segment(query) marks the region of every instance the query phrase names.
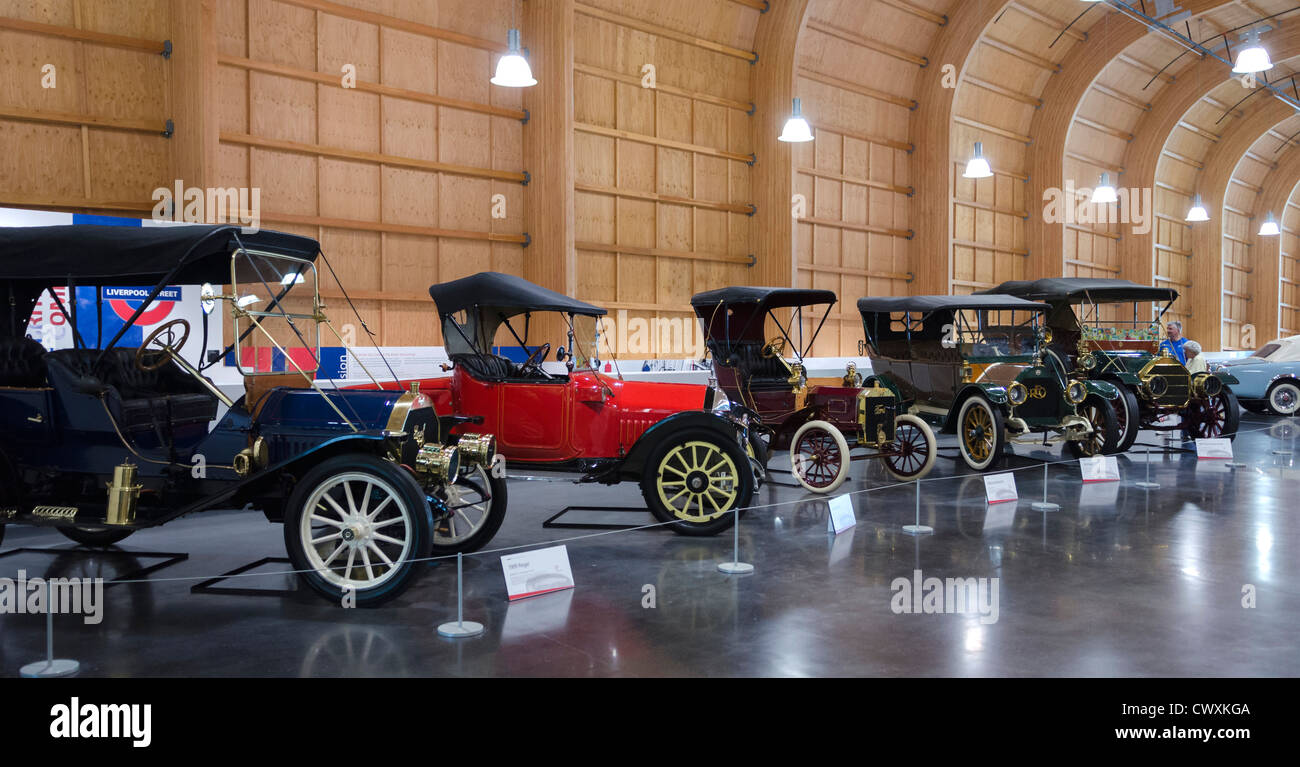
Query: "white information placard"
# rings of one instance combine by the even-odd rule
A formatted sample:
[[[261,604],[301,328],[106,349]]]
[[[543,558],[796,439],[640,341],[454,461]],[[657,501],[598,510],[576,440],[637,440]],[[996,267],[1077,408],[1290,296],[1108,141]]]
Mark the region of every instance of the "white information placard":
[[[856,518],[851,497],[847,495],[841,495],[829,499],[828,531],[837,534],[856,526]]]
[[[1232,460],[1233,456],[1231,439],[1223,438],[1197,438],[1196,443],[1198,459]]]
[[[1119,481],[1120,477],[1117,459],[1115,456],[1095,456],[1079,459],[1083,482],[1104,482]]]
[[[566,545],[501,556],[501,562],[510,601],[573,588],[574,582]]]
[[[1009,473],[983,475],[987,502],[993,504],[1019,500],[1014,475]]]

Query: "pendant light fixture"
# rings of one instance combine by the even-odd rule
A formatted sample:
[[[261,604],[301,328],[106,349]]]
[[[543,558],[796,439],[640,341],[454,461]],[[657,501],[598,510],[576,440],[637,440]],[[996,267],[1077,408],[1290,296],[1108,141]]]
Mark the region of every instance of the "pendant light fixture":
[[[1118,200],[1116,189],[1111,185],[1108,173],[1102,173],[1098,186],[1094,189],[1091,199],[1092,203],[1108,204],[1117,202]]]
[[[1191,222],[1204,222],[1209,220],[1208,212],[1204,206],[1202,198],[1200,194],[1196,194],[1193,199],[1192,206],[1189,210],[1184,221]]]
[[[974,154],[967,164],[963,176],[965,178],[976,179],[992,177],[993,175],[990,165],[984,156],[982,142],[975,142],[974,147]]]
[[[519,30],[512,28],[508,34],[508,51],[498,62],[495,75],[490,81],[492,84],[504,87],[529,87],[537,84],[537,80],[533,76],[530,66],[521,51]]]
[[[1243,46],[1239,52],[1232,72],[1239,74],[1257,73],[1269,70],[1273,67],[1269,54],[1262,46],[1258,29],[1252,29],[1243,36]]]
[[[1278,236],[1281,232],[1278,224],[1273,213],[1270,210],[1258,233],[1261,236]]]
[[[814,137],[809,124],[802,115],[801,106],[801,99],[794,97],[792,114],[785,123],[782,134],[778,137],[779,141],[790,143],[804,143],[813,141]]]

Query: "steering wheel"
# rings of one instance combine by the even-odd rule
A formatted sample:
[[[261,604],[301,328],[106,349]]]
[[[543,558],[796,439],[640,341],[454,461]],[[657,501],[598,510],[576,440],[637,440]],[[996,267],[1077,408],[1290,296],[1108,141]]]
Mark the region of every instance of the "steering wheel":
[[[548,342],[537,348],[521,365],[520,371],[525,372],[535,369],[547,376],[540,366],[541,361],[549,355],[552,346]]]
[[[135,365],[142,371],[151,372],[160,369],[171,362],[173,356],[179,356],[179,352],[184,346],[188,339],[190,331],[190,325],[187,320],[177,318],[158,327],[145,339],[137,350],[135,356]],[[160,351],[156,361],[145,363],[145,351]],[[174,331],[178,326],[181,331],[180,340],[177,341]],[[158,348],[154,350],[147,348],[156,342]],[[165,341],[160,337],[166,336]]]
[[[786,343],[784,336],[779,336],[771,339],[763,348],[761,354],[763,358],[783,357]]]

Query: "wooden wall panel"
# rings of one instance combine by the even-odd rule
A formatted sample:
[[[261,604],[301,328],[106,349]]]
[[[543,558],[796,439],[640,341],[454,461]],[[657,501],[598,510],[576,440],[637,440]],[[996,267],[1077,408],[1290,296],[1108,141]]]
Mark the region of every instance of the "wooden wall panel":
[[[512,5],[508,0],[475,3],[472,11],[459,2],[343,2],[362,13],[333,14],[283,0],[219,0],[219,100],[230,109],[221,118],[222,143],[217,161],[219,184],[260,186],[264,226],[283,230],[298,225],[317,238],[349,293],[370,311],[365,320],[384,345],[425,345],[442,343],[427,285],[489,269],[522,274],[521,248],[527,188],[505,176],[523,173],[523,126],[518,118],[489,112],[520,110],[522,95],[488,84],[496,58],[496,40],[504,43]],[[492,51],[462,39],[450,40],[408,22],[492,41]],[[322,289],[338,312],[347,312],[335,281],[323,270]],[[344,65],[354,66],[358,88],[342,88]],[[438,97],[472,104],[468,109],[435,102]],[[504,217],[494,218],[494,200],[504,200]],[[457,166],[465,171],[426,167],[429,163]]]
[[[628,358],[703,356],[688,299],[695,293],[730,284],[749,284],[752,219],[748,216],[751,139],[747,112],[751,99],[749,62],[716,49],[751,45],[758,11],[723,0],[648,2],[640,0],[583,0],[576,5],[574,40],[575,239],[577,296],[612,310],[606,331],[628,341],[617,353]],[[650,65],[656,88],[645,87]]]
[[[169,114],[168,62],[156,53],[64,37],[61,30],[78,30],[123,36],[160,49],[170,27],[170,0],[142,0],[127,7],[123,0],[88,3],[77,0],[48,0],[44,2],[0,0],[0,17],[50,26],[48,30],[0,30],[0,113],[0,141],[11,150],[0,152],[0,204],[134,215],[152,208],[151,191],[162,184],[170,185],[170,147],[161,134]],[[54,66],[55,88],[43,87],[43,66]]]

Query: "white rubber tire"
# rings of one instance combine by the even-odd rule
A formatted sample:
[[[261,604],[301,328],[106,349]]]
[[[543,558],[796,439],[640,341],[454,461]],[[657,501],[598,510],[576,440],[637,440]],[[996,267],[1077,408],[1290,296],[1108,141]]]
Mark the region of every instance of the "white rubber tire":
[[[792,438],[790,454],[792,474],[803,487],[812,492],[824,494],[832,492],[844,483],[849,474],[849,447],[842,433],[830,423],[820,420],[812,420],[801,426]],[[838,466],[833,467],[834,475],[828,482],[818,475],[811,482],[805,475],[812,474],[821,474],[833,468],[825,465],[808,466],[805,460],[801,466],[799,446],[802,438],[810,432],[816,431],[826,432],[822,439],[830,439],[833,443],[832,447],[838,450],[839,458]]]

